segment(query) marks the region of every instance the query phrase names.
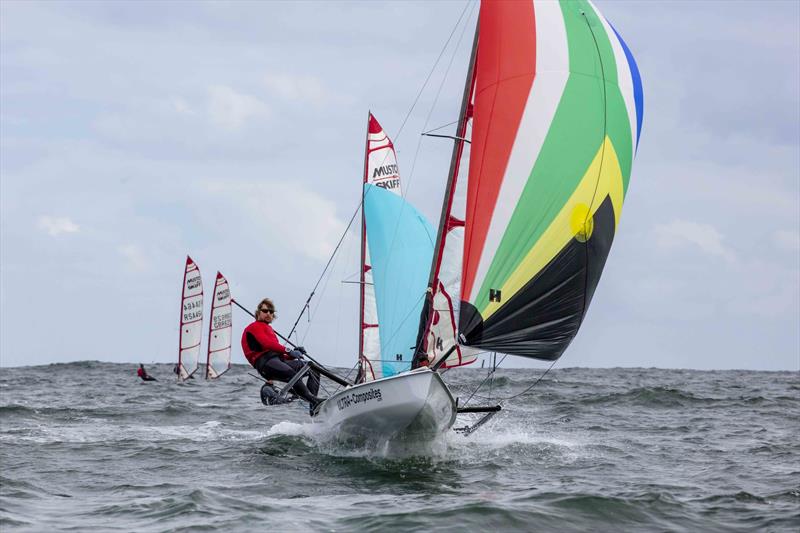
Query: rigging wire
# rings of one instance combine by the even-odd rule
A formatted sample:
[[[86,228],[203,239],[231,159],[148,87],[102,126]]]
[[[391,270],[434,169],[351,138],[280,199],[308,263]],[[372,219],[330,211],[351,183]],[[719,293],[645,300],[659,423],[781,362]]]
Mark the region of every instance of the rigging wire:
[[[322,298],[326,292],[335,269],[331,269],[331,270],[327,276],[324,283],[322,287],[320,298],[317,300],[313,310],[309,308],[308,315],[308,320],[309,324],[302,338],[302,342],[304,342],[311,330],[311,322],[313,318],[316,314],[322,302]],[[336,259],[334,262],[334,266],[337,263],[340,256],[335,255]],[[339,313],[339,317],[342,315]],[[338,334],[338,327],[337,332]]]
[[[394,137],[394,143],[399,139],[405,126],[427,85],[430,80],[463,18],[472,0],[469,0],[465,5],[458,19],[421,87],[418,92],[401,125]],[[311,292],[299,314],[292,329],[288,335],[291,336],[303,315],[309,307],[310,301],[314,294],[322,278],[329,267],[332,260],[338,251],[341,244],[354,221],[358,213],[362,208],[366,194],[362,194],[359,202],[343,234],[334,250],[317,282]]]
[[[436,106],[453,64],[468,25],[464,24],[460,35],[455,45],[446,69],[438,88],[434,99],[429,109],[423,126],[423,130],[427,128],[430,119]],[[405,199],[409,192],[415,175],[415,169],[424,136],[420,135],[417,144],[416,149],[406,187],[404,193],[401,189],[402,197]],[[407,205],[404,201],[401,207],[400,213],[395,221],[393,234],[389,245],[390,257],[394,250],[394,245],[396,241],[399,231],[400,220]],[[443,56],[447,47],[470,4],[471,3],[467,3],[449,37],[438,57],[435,66]],[[418,303],[424,298],[426,293],[424,293],[414,305],[393,334],[389,340],[393,339],[395,335],[399,332],[399,328],[404,324]],[[468,18],[469,20],[474,10],[475,4],[473,3]],[[433,69],[426,80],[426,85],[434,71]],[[415,106],[421,93],[421,90],[415,101]],[[435,241],[431,240],[431,245],[435,247]]]
[[[423,126],[423,130],[427,128],[451,69],[467,28],[469,24],[464,24],[460,35],[454,47],[446,69],[438,88],[434,99],[429,109]],[[423,86],[416,98],[412,110],[417,103],[424,89],[444,54],[464,15],[470,5],[469,1],[465,6],[456,24],[451,32]],[[419,135],[411,169],[404,192],[401,188],[401,195],[404,201],[410,190],[415,174],[415,169],[424,136]],[[399,231],[400,221],[407,206],[405,201],[401,206],[400,212],[395,221],[391,240],[389,244],[390,258],[394,252],[394,247]],[[389,340],[394,338],[415,308],[418,303],[424,298],[425,292],[412,307],[401,323],[393,333]],[[467,18],[470,19],[476,4],[472,2],[472,7]],[[411,109],[405,118],[403,126],[411,113]],[[435,247],[435,241],[431,240],[431,245]],[[380,344],[384,344],[382,335]],[[395,139],[399,139],[399,131]]]
[[[441,82],[438,88],[433,101],[430,107],[423,126],[423,131],[427,128],[434,110],[438,103],[439,98],[446,82],[458,51],[465,35],[468,24],[464,24],[460,35],[458,41],[454,47],[451,57]],[[412,184],[419,153],[421,149],[422,141],[424,135],[420,135],[418,139],[417,145],[414,157],[412,161],[412,167],[404,197],[407,195]],[[468,16],[468,21],[472,16],[476,5],[474,2]],[[458,119],[450,124],[458,123]]]
[[[395,141],[399,138],[406,124],[421,96],[432,76],[438,64],[445,52],[451,40],[462,20],[469,6],[473,2],[469,0],[465,5],[458,19],[440,52],[430,71],[427,76],[425,81],[416,96],[399,129],[394,137]]]
[[[557,361],[558,360],[552,362],[550,366],[545,371],[535,382],[521,392],[508,397],[500,398],[498,401],[501,405],[511,400],[524,395],[531,391],[549,372],[553,368]],[[485,380],[478,385],[468,399],[467,402],[474,397],[478,399],[490,401],[494,401],[496,398],[489,397],[476,394],[477,392],[489,377],[488,375]],[[505,358],[505,356],[498,365],[499,366]]]
[[[309,303],[335,256],[347,234],[359,210],[356,209],[329,259],[323,271],[307,299],[290,332],[287,337],[291,337],[304,313],[309,307]]]
[[[424,132],[423,131],[422,135],[426,135],[443,129],[458,123],[458,120],[454,120],[456,121],[453,121],[443,125]]]

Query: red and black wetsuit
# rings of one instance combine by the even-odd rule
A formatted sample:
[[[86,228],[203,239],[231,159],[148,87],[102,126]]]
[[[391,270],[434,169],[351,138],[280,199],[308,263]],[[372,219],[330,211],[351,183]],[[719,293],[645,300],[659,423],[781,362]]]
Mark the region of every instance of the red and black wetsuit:
[[[246,327],[243,332],[241,344],[245,357],[252,366],[256,368],[256,362],[261,356],[271,352],[275,355],[280,355],[284,360],[288,351],[285,346],[280,343],[272,327],[265,322],[255,321]]]
[[[265,322],[255,321],[244,329],[241,341],[242,349],[247,360],[266,380],[276,379],[287,383],[304,366],[303,362],[288,354],[286,347],[279,342],[277,336],[271,326]],[[315,406],[320,400],[316,397],[320,384],[318,372],[311,370],[306,384],[299,380],[295,385],[292,390]]]

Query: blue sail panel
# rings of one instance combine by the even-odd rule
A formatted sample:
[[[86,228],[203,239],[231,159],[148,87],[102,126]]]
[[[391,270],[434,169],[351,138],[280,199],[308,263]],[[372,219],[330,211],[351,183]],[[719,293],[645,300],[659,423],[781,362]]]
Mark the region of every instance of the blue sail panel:
[[[382,370],[384,378],[410,369],[418,330],[418,323],[429,276],[435,241],[435,232],[423,215],[401,197],[377,186],[366,184],[364,192],[364,212],[376,300],[380,333]]]

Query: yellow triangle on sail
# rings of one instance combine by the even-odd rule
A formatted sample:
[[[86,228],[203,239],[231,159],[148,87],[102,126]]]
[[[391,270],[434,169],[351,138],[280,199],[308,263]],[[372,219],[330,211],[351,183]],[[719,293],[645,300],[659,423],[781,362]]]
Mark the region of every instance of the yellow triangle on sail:
[[[622,173],[616,152],[610,139],[607,135],[574,192],[535,244],[500,289],[505,303],[540,271],[574,238],[585,243],[591,236],[594,225],[593,215],[607,196],[611,199],[615,220],[615,229],[618,225],[624,196]],[[480,312],[484,321],[501,307],[501,302],[490,301]]]

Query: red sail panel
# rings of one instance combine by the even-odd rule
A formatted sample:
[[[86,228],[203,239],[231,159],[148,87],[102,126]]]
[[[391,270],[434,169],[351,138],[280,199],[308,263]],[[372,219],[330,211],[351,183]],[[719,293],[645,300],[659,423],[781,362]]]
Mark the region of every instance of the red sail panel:
[[[467,215],[462,281],[462,300],[470,300],[476,272],[507,165],[535,75],[536,40],[533,2],[511,2],[490,0],[482,2],[479,22],[480,32],[477,55],[472,144],[467,201]]]

